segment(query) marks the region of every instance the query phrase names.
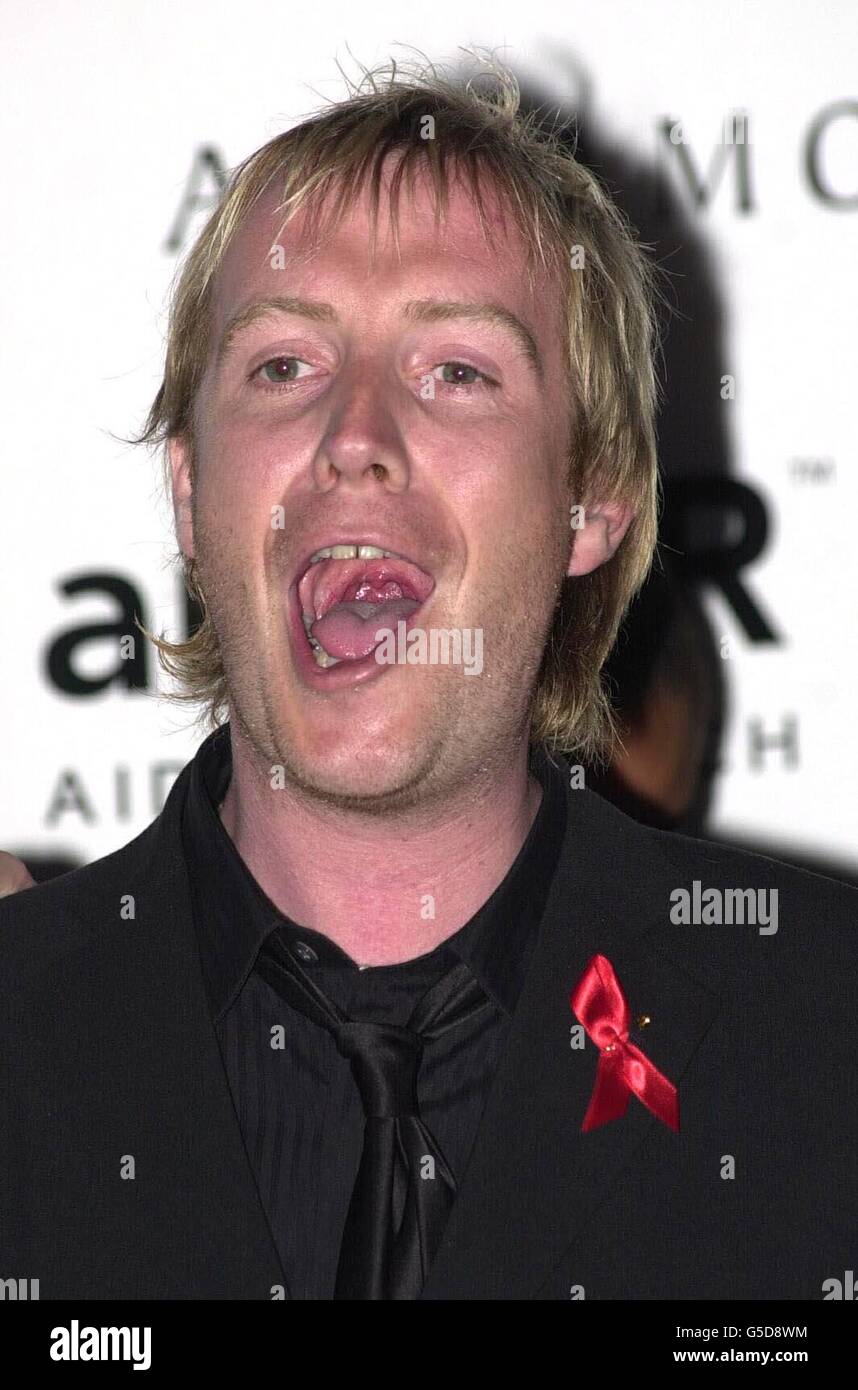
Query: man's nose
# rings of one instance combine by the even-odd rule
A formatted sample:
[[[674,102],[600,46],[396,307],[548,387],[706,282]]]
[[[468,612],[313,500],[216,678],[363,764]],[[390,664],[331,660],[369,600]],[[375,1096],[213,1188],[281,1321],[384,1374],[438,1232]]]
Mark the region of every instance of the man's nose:
[[[375,482],[384,482],[393,491],[403,491],[409,483],[409,463],[396,403],[401,388],[383,369],[355,365],[340,378],[334,393],[328,426],[313,463],[317,486],[323,491],[342,481],[358,483],[367,478]]]

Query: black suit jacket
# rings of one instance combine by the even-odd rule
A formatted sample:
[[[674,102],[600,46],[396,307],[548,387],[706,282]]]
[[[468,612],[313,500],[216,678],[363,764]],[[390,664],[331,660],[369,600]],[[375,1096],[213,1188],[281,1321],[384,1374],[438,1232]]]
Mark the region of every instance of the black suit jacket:
[[[841,1278],[858,1257],[858,1103],[856,1099],[858,939],[858,892],[833,881],[727,848],[642,827],[590,791],[569,789],[567,834],[528,974],[447,1229],[422,1296],[426,1299],[823,1299],[825,1280]],[[204,994],[178,829],[190,769],[184,769],[158,818],[126,847],[88,866],[0,902],[0,1278],[39,1278],[41,1298],[268,1299],[289,1294],[242,1140]],[[624,1119],[581,1133],[599,1058],[594,1044],[572,1048],[570,993],[594,952],[610,959],[634,1013],[652,1021],[631,1036],[679,1090],[681,1128],[673,1133],[633,1097]],[[696,880],[707,887],[778,889],[778,931],[765,936],[753,925],[674,925],[671,892]]]

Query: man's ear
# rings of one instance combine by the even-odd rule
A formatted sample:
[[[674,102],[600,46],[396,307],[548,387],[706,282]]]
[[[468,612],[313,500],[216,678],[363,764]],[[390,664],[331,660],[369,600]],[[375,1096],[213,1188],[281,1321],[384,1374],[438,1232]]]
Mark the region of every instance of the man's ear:
[[[612,558],[625,535],[635,515],[634,508],[621,502],[612,502],[573,509],[572,534],[572,544],[567,572],[568,576],[582,576],[591,572]]]
[[[186,436],[177,434],[168,440],[168,455],[172,479],[172,496],[176,535],[183,555],[189,559],[194,558],[194,541],[191,503],[192,499],[192,448]]]

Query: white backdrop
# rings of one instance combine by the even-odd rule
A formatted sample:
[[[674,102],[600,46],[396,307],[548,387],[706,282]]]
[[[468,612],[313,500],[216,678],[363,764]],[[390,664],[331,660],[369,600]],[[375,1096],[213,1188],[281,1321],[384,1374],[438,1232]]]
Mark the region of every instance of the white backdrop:
[[[349,53],[368,66],[414,45],[435,60],[455,60],[459,44],[489,45],[559,105],[584,100],[604,139],[664,171],[695,232],[709,250],[725,313],[726,370],[735,378],[735,398],[721,401],[732,473],[764,499],[771,527],[766,549],[741,577],[781,640],[753,643],[718,590],[707,591],[707,609],[729,655],[730,715],[713,827],[805,847],[858,864],[858,734],[852,714],[856,668],[856,265],[858,212],[858,7],[850,0],[720,0],[718,4],[668,0],[473,5],[454,3],[293,6],[266,1],[132,0],[94,6],[81,0],[7,1],[0,12],[3,177],[0,351],[4,446],[0,546],[3,567],[0,846],[94,858],[131,838],[156,814],[173,777],[200,741],[185,715],[157,700],[158,673],[150,649],[147,688],[70,694],[49,675],[45,655],[64,631],[117,620],[119,609],[106,591],[66,589],[79,576],[108,576],[134,586],[150,628],[180,630],[179,583],[167,562],[172,543],[158,460],[111,437],[136,432],[161,379],[167,285],[217,193],[216,166],[230,167],[280,130],[346,89],[335,60],[356,75]],[[75,648],[65,664],[85,683],[116,669],[116,642],[96,638]],[[712,165],[726,116],[747,112],[747,148],[728,150],[720,181]],[[754,729],[788,738],[753,766]],[[710,196],[697,204],[688,170],[710,180]],[[664,131],[678,121],[685,144],[682,157]],[[749,206],[742,206],[736,168],[745,168]]]

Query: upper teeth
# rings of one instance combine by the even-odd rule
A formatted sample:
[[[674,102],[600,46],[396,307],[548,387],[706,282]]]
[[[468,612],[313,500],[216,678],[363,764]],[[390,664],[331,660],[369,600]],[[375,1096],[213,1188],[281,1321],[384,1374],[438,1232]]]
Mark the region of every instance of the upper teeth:
[[[348,559],[361,558],[366,559],[390,557],[397,557],[396,553],[372,545],[360,544],[339,544],[331,547],[320,549],[311,556],[310,565],[327,558],[340,559]]]
[[[370,544],[339,544],[316,551],[311,557],[309,567],[324,559],[348,560],[358,558],[369,560],[377,558],[403,558],[396,553]],[[324,667],[338,664],[338,659],[331,657],[312,635],[311,628],[316,620],[312,614],[302,613],[302,619],[317,665]]]

